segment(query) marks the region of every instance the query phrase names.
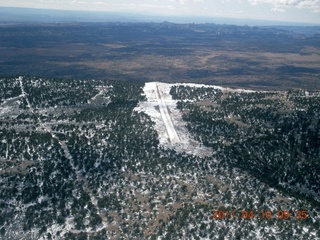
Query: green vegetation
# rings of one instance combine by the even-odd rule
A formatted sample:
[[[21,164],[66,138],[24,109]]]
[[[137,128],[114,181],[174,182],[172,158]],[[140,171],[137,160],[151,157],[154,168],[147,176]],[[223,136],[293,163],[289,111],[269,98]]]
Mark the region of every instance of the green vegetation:
[[[221,90],[215,90],[211,88],[193,88],[180,86],[171,89],[172,98],[184,100],[178,104],[178,108],[185,113],[183,117],[188,123],[188,129],[193,133],[195,138],[202,141],[205,145],[213,148],[219,157],[224,156],[226,163],[231,166],[238,167],[273,186],[283,188],[289,192],[303,195],[319,201],[320,152],[320,123],[319,119],[320,107],[320,97],[319,92],[293,91],[285,92],[242,92],[226,91],[222,94]],[[201,105],[201,99],[209,100],[212,104]]]
[[[287,191],[315,198],[313,194],[319,185],[317,163],[319,148],[318,96],[316,92],[304,93],[300,91],[284,93],[257,93],[225,92],[221,89],[205,88],[194,88],[179,86],[172,88],[171,93],[175,99],[180,99],[178,106],[183,112],[190,131],[197,140],[212,148],[214,155],[202,158],[161,146],[150,116],[134,108],[142,101],[146,101],[143,91],[144,83],[97,80],[70,80],[28,77],[0,79],[0,86],[5,84],[12,94],[0,96],[0,239],[154,239],[158,237],[169,239],[196,239],[205,238],[216,239],[269,238],[272,234],[282,239],[319,237],[319,206],[299,195],[293,196],[273,187],[277,179]],[[257,217],[261,210],[271,209],[275,216],[271,219],[235,219],[213,220],[212,215],[215,209],[235,211],[240,214],[245,209],[254,211]],[[285,221],[276,219],[276,213],[279,209],[291,211],[292,217]],[[307,220],[297,220],[294,214],[297,209],[305,209],[309,216]],[[248,174],[253,170],[265,171],[274,169],[273,173],[262,177]],[[277,165],[281,165],[287,177],[275,170]],[[305,184],[306,193],[297,188],[298,183]],[[304,174],[304,178],[297,179],[298,174]]]

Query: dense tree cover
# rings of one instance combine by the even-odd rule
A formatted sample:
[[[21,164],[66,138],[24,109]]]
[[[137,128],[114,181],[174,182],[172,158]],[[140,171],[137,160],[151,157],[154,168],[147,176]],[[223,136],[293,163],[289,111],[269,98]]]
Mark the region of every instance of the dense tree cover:
[[[14,84],[4,78],[2,82],[13,88],[17,85],[19,90],[17,104],[4,103],[11,108],[7,117],[1,119],[3,128],[0,135],[1,161],[1,180],[3,184],[0,192],[2,201],[6,200],[1,211],[3,221],[1,225],[9,227],[17,216],[21,223],[21,229],[8,228],[7,237],[16,235],[20,238],[29,238],[31,229],[37,229],[38,234],[42,235],[47,232],[60,236],[61,231],[52,230],[52,225],[64,225],[70,220],[75,230],[87,232],[91,227],[92,231],[102,224],[96,207],[100,205],[104,210],[103,199],[99,200],[97,206],[91,204],[92,190],[96,194],[103,181],[118,175],[121,168],[135,167],[136,162],[140,159],[159,157],[157,137],[150,120],[145,114],[133,111],[138,102],[145,99],[142,93],[142,84],[130,84],[122,82],[93,81],[65,81],[61,79],[43,79],[25,76],[19,84],[19,79],[10,79]],[[119,207],[118,198],[114,198],[114,202],[108,208],[108,212]],[[72,231],[66,236],[78,238],[86,236]],[[14,97],[3,94],[1,100]],[[97,230],[96,237],[101,238],[101,232]],[[66,151],[64,145],[71,150]],[[4,128],[8,125],[9,129]]]
[[[209,88],[204,86],[200,87],[192,87],[187,85],[187,86],[180,87],[182,86],[172,86],[170,90],[170,93],[173,99],[178,100],[194,100],[198,101],[201,100],[205,100],[218,101],[221,97],[222,93],[221,89],[217,88]]]
[[[1,102],[2,104],[4,100],[12,98],[17,97],[21,94],[19,83],[19,81],[11,79],[12,78],[3,78],[2,80],[1,78],[0,96],[2,96],[0,104]]]
[[[30,77],[23,77],[18,95],[24,91],[25,95],[1,106],[0,110],[4,113],[0,118],[1,125],[0,140],[0,238],[7,239],[156,239],[157,237],[169,239],[197,239],[201,238],[220,239],[224,237],[229,239],[244,238],[269,238],[272,234],[281,239],[316,237],[320,237],[318,215],[320,210],[304,199],[292,198],[240,170],[241,165],[235,155],[245,158],[245,154],[235,153],[237,144],[243,144],[254,147],[253,142],[249,145],[249,139],[235,138],[246,127],[249,134],[259,130],[248,127],[252,118],[248,119],[240,130],[236,123],[224,120],[236,109],[227,99],[221,90],[199,89],[175,89],[186,101],[191,92],[196,95],[201,104],[190,96],[190,102],[181,101],[178,106],[186,111],[184,117],[189,123],[189,129],[198,140],[213,148],[213,156],[201,158],[161,146],[153,123],[147,114],[134,110],[139,101],[145,101],[142,83],[117,82],[88,80],[84,81],[64,81],[57,79],[42,79]],[[271,209],[275,215],[278,209],[289,209],[293,215],[289,220],[265,219],[232,219],[212,220],[213,209],[236,211],[239,215],[243,209],[255,211],[257,217],[262,209]],[[272,117],[264,122],[260,120],[265,125],[256,136],[268,137],[266,131],[277,131],[267,126],[272,122]],[[298,221],[294,214],[296,209],[307,209],[310,218]],[[217,111],[217,105],[209,104],[212,98],[224,105],[225,112]],[[266,98],[272,98],[272,95],[261,95],[261,102]],[[12,77],[11,81],[19,85],[20,81]],[[238,93],[238,100],[246,97],[242,93]],[[305,153],[308,157],[314,154],[313,150]],[[219,120],[222,129],[214,127]],[[301,129],[308,132],[309,128],[301,125]],[[246,102],[256,103],[248,97]],[[270,147],[271,142],[260,147]],[[64,98],[57,98],[59,92]],[[7,97],[1,96],[2,103]],[[237,100],[228,99],[235,104]],[[57,97],[52,99],[48,95]]]
[[[204,107],[196,103],[185,102],[179,102],[178,107],[185,113],[184,118],[188,123],[188,129],[200,140],[206,145],[212,147],[226,157],[226,161],[230,164],[245,170],[255,176],[268,182],[273,186],[282,187],[289,191],[313,198],[319,201],[320,197],[320,178],[320,137],[320,97],[318,92],[290,91],[286,93],[274,92],[242,92],[232,91],[216,94],[216,90],[207,89],[208,93],[204,96],[209,96],[212,91],[211,105]],[[173,97],[178,93],[177,98],[190,101],[199,100],[198,91],[205,91],[181,86],[174,90]]]

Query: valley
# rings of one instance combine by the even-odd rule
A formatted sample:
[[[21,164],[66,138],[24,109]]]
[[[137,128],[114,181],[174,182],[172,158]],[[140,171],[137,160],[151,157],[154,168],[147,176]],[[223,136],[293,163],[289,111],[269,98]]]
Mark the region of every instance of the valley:
[[[60,23],[8,24],[0,25],[0,77],[25,75],[55,78],[120,80],[146,82],[197,83],[258,90],[286,90],[295,89],[320,90],[319,78],[320,71],[319,64],[320,60],[319,27],[278,27],[274,26],[258,27],[213,24],[209,23],[197,24],[177,24],[168,22],[156,23],[73,23]]]

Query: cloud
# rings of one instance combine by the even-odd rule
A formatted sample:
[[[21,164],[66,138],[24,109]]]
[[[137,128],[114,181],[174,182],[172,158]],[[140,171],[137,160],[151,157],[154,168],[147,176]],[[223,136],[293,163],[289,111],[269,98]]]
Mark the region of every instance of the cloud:
[[[320,12],[320,1],[318,0],[314,0],[312,1],[300,1],[298,5],[298,7],[303,8],[307,8],[312,9],[316,12]]]
[[[273,7],[271,10],[271,11],[281,13],[287,11],[285,9],[278,7]]]
[[[205,0],[167,0],[170,2],[177,2],[181,4],[182,5],[183,5],[187,4],[191,2],[196,3],[201,3]]]
[[[285,11],[284,7],[285,8],[288,8],[293,7],[303,9],[309,9],[313,11],[314,12],[319,12],[320,10],[320,0],[249,0],[247,1],[253,5],[264,4],[268,4],[273,5],[272,11],[281,12]]]

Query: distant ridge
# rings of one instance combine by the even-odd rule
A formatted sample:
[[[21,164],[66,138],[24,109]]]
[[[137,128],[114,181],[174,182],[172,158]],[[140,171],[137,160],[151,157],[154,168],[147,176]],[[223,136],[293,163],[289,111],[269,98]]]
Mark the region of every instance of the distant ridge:
[[[149,15],[121,12],[84,11],[72,10],[37,9],[33,8],[0,7],[0,22],[8,24],[9,23],[52,23],[56,22],[60,23],[73,22],[160,22],[167,21],[175,23],[208,23],[225,24],[238,25],[261,26],[319,26],[319,25],[311,23],[276,21],[265,20],[245,19],[226,18],[216,17],[179,16],[171,16]]]

